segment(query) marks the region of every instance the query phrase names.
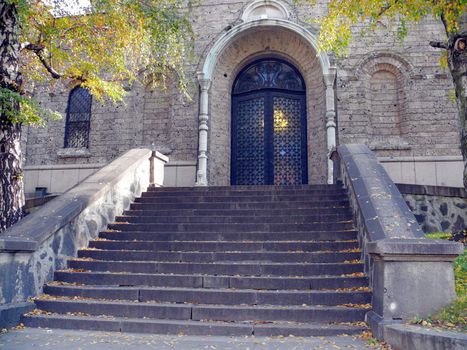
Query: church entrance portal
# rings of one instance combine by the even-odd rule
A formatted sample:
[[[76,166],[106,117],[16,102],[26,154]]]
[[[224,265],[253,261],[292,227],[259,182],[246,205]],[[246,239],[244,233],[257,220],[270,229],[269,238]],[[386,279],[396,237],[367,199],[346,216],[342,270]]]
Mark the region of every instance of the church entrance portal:
[[[237,77],[234,83],[232,93],[232,148],[231,181],[232,185],[294,185],[307,183],[307,144],[305,83],[299,72],[287,62],[275,59],[262,59],[246,66]]]

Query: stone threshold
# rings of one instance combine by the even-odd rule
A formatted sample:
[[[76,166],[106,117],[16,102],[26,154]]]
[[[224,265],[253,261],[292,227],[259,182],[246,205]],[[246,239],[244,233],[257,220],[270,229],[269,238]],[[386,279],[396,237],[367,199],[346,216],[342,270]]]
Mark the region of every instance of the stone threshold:
[[[0,328],[9,328],[17,326],[20,322],[21,315],[28,312],[32,311],[35,307],[34,303],[30,302],[20,302],[18,303],[4,304],[0,305]]]

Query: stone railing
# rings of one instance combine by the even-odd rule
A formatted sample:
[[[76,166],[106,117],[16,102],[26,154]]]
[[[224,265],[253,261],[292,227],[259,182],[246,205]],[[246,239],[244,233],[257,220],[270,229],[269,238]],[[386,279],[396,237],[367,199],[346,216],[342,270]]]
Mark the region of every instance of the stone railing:
[[[54,271],[65,267],[67,258],[76,256],[77,250],[86,246],[90,240],[97,237],[99,231],[103,229],[128,207],[133,200],[151,184],[161,186],[163,182],[165,164],[169,159],[157,152],[146,149],[132,149],[68,191],[49,202],[0,235],[0,307],[0,323],[12,324],[22,311],[28,308],[27,299],[40,293],[44,284],[53,279]]]
[[[455,297],[453,266],[453,260],[463,252],[463,245],[447,241],[426,239],[421,229],[398,189],[373,153],[365,145],[344,145],[339,147],[332,153],[331,158],[335,163],[335,179],[341,181],[348,190],[356,224],[359,232],[359,239],[366,272],[369,277],[372,291],[372,310],[367,315],[367,320],[375,336],[380,339],[384,338],[384,325],[409,319],[415,316],[425,317],[453,301]]]

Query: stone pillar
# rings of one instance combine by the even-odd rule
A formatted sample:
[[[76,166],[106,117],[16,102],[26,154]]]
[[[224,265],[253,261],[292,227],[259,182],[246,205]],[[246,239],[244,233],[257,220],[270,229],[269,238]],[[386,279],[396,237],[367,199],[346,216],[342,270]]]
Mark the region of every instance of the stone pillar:
[[[199,128],[198,149],[198,166],[197,175],[196,186],[208,186],[207,177],[207,148],[208,140],[209,98],[208,92],[211,84],[211,80],[204,77],[204,73],[198,73],[198,79],[200,86],[201,91],[200,94],[199,119],[199,123],[198,130]]]
[[[329,157],[330,153],[336,145],[336,120],[335,101],[335,97],[334,86],[337,72],[336,68],[330,68],[328,73],[324,75],[324,80],[326,87],[326,127],[327,137],[328,159],[328,165],[327,180],[328,184],[332,184],[334,181],[334,168],[333,161]]]

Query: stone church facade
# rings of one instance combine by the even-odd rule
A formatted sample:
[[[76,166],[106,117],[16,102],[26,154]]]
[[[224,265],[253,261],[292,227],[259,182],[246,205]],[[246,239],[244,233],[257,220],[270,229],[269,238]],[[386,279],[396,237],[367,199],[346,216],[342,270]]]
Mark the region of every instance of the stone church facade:
[[[151,90],[136,83],[129,87],[125,105],[102,104],[78,93],[64,89],[37,93],[44,106],[57,110],[65,116],[63,120],[49,123],[47,128],[25,128],[24,136],[26,192],[34,192],[35,187],[47,187],[49,192],[62,192],[130,148],[153,147],[171,158],[166,170],[166,185],[186,186],[201,185],[326,183],[332,180],[332,163],[328,158],[330,149],[337,144],[364,143],[374,150],[396,182],[433,185],[462,186],[462,159],[460,151],[456,106],[452,98],[453,86],[448,71],[439,66],[440,52],[430,47],[427,42],[445,38],[441,23],[429,17],[410,29],[407,38],[401,42],[393,31],[382,28],[361,38],[357,35],[350,46],[347,58],[336,59],[331,55],[317,50],[318,26],[312,22],[326,12],[326,1],[318,1],[318,6],[296,5],[292,1],[278,0],[228,1],[202,0],[192,10],[191,17],[195,38],[194,46],[195,56],[186,66],[191,82],[189,89],[191,100],[182,95],[171,82],[165,91]],[[74,129],[72,113],[75,99],[84,105],[85,119],[79,121],[80,132]],[[85,139],[76,139],[76,132],[80,135]]]

